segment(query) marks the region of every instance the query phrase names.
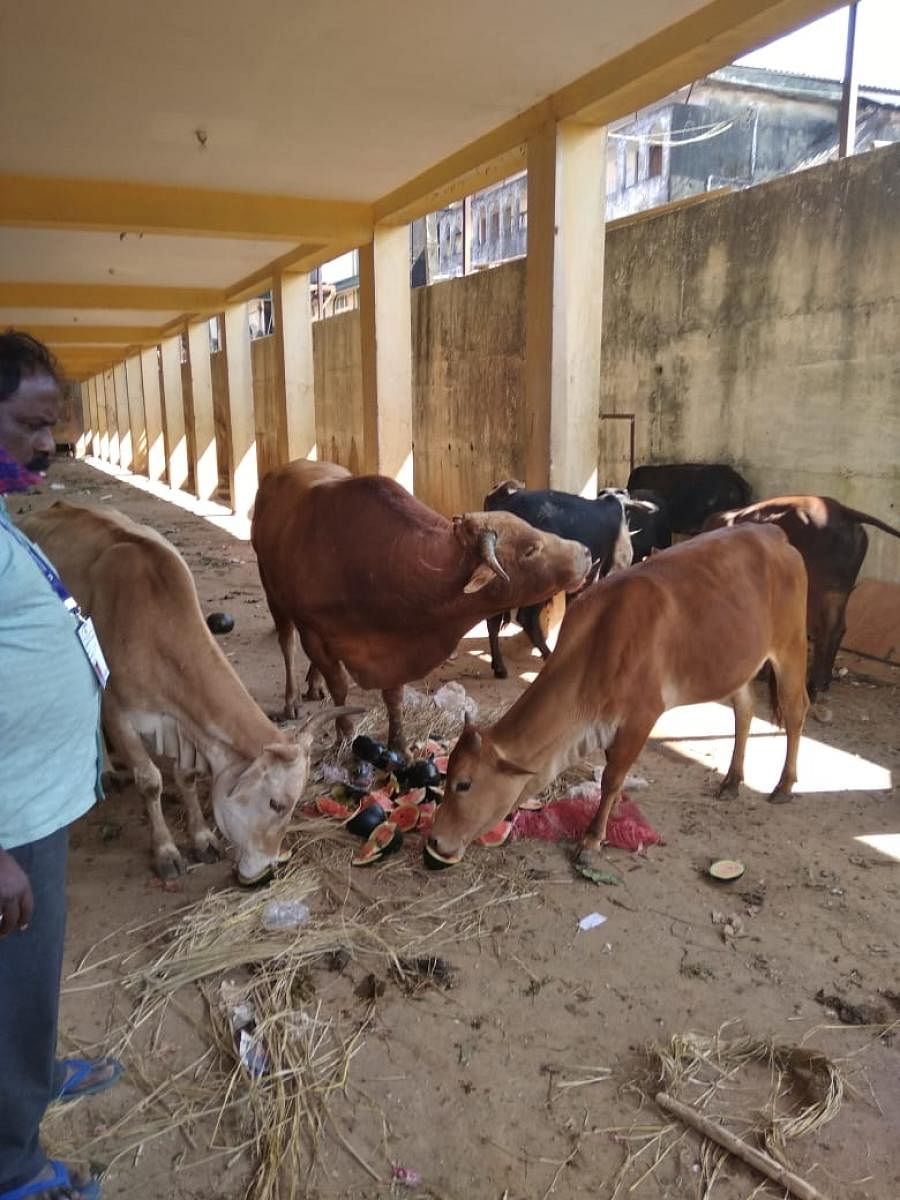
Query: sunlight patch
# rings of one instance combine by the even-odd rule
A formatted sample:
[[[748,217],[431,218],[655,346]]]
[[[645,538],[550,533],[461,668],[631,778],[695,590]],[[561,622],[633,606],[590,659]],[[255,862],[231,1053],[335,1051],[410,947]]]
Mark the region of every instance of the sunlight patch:
[[[733,711],[730,706],[719,702],[672,709],[662,715],[651,734],[651,739],[661,743],[687,758],[724,775],[729,765],[733,749]],[[889,790],[892,785],[891,772],[877,763],[803,735],[798,756],[798,781],[793,794],[867,790],[878,791]],[[745,785],[765,795],[773,790],[779,778],[785,755],[784,732],[768,721],[755,717],[752,722],[745,760]]]
[[[854,840],[864,844],[888,857],[900,862],[900,833],[891,834],[857,835]]]

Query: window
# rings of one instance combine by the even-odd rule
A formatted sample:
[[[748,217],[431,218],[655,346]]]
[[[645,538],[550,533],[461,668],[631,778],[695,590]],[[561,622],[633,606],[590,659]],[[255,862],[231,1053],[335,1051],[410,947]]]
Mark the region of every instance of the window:
[[[512,207],[508,205],[504,207],[503,214],[503,232],[505,237],[511,236],[513,231],[513,216]]]
[[[479,214],[479,244],[484,245],[487,240],[487,222],[485,210],[482,208]]]
[[[663,147],[659,144],[651,144],[648,149],[648,171],[647,173],[649,178],[656,178],[662,175],[663,169]]]
[[[491,240],[498,241],[500,234],[500,212],[496,209],[492,209],[490,215],[490,232]]]
[[[607,161],[607,183],[606,185],[607,195],[611,195],[615,193],[618,187],[618,163],[614,149],[609,155]]]
[[[528,202],[527,185],[522,191],[519,198],[518,213],[518,231],[523,232],[527,229],[528,209]]]
[[[211,354],[221,351],[221,338],[219,326],[219,317],[215,316],[209,319],[208,327],[209,345],[209,349]]]

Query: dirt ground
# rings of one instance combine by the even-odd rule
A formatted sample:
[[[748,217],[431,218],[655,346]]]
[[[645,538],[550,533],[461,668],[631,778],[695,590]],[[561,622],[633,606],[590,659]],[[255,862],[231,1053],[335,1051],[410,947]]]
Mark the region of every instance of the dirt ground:
[[[832,1123],[789,1146],[792,1164],[830,1200],[895,1200],[900,1194],[900,1043],[891,1031],[847,1026],[815,995],[837,996],[887,1025],[900,1019],[900,865],[896,860],[900,818],[893,781],[900,767],[900,680],[855,664],[830,690],[831,723],[809,722],[800,760],[800,791],[789,805],[770,808],[762,791],[778,777],[782,742],[762,733],[751,740],[749,780],[738,801],[718,802],[711,793],[730,754],[727,716],[708,706],[671,713],[636,765],[650,786],[632,794],[665,841],[642,857],[608,849],[609,867],[623,877],[621,887],[597,886],[573,874],[567,847],[530,842],[471,851],[464,870],[513,875],[527,884],[472,935],[441,949],[456,971],[456,986],[406,994],[386,973],[363,963],[313,973],[314,998],[349,1030],[368,1021],[338,1105],[344,1139],[323,1132],[316,1168],[296,1186],[296,1196],[370,1198],[404,1194],[474,1200],[612,1197],[631,1128],[664,1121],[634,1083],[646,1072],[645,1046],[691,1031],[713,1034],[726,1023],[755,1036],[815,1047],[839,1061],[853,1086]],[[220,643],[261,707],[273,714],[282,702],[283,668],[250,547],[208,522],[82,463],[65,462],[50,477],[63,489],[18,499],[10,508],[41,507],[58,499],[108,504],[160,530],[181,550],[194,573],[203,607],[232,612],[237,629]],[[110,955],[140,943],[129,930],[227,884],[228,863],[196,866],[172,893],[162,890],[151,869],[148,826],[136,796],[130,789],[109,798],[72,831],[67,977],[101,938]],[[217,1152],[207,1126],[166,1131],[165,1118],[154,1139],[116,1160],[106,1177],[105,1196],[237,1200],[247,1189],[252,1155]],[[197,998],[186,994],[144,1059],[115,1089],[51,1117],[47,1133],[54,1144],[93,1145],[86,1157],[106,1165],[127,1142],[116,1135],[156,1081],[164,1080],[203,1049],[205,1013]],[[337,858],[349,904],[459,894],[454,872],[425,874],[415,840],[383,868],[349,872],[351,838]],[[62,1004],[61,1037],[66,1048],[103,1044],[130,1006],[111,969],[68,982]],[[458,678],[485,710],[509,703],[539,665],[518,637],[504,639],[511,679],[501,683],[491,677],[484,639],[475,637],[427,683]],[[619,1194],[651,1199],[697,1196],[698,1144],[687,1138],[629,1193],[653,1157],[646,1155]],[[759,1178],[729,1159],[713,1194],[727,1200],[751,1196]],[[741,859],[747,871],[738,884],[716,885],[703,870],[720,856]],[[390,1175],[396,1163],[419,1172],[421,1184],[410,1189]],[[733,938],[712,920],[714,911],[741,918]],[[608,918],[600,928],[581,932],[577,922],[593,910]],[[858,840],[893,833],[892,845]]]

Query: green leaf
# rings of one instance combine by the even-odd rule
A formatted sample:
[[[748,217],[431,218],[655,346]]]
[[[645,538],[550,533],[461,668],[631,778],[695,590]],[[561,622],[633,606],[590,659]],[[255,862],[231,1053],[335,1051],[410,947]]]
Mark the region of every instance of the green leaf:
[[[620,885],[622,881],[620,877],[611,872],[609,872],[580,863],[576,861],[575,868],[579,873],[596,884],[616,885]]]

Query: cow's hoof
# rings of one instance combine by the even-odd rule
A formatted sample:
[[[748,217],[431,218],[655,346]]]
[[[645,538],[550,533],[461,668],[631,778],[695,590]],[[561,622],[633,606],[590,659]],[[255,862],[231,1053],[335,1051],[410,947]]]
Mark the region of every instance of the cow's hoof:
[[[281,720],[297,720],[300,714],[300,707],[297,701],[286,702],[281,714]]]
[[[579,847],[574,860],[579,867],[587,867],[593,869],[600,869],[602,865],[601,851],[605,844],[605,840],[590,846],[583,844]]]
[[[786,804],[792,799],[791,794],[783,789],[776,789],[768,798],[768,802],[774,804]]]
[[[171,847],[158,851],[155,857],[157,875],[164,881],[174,880],[185,874],[186,868],[183,858],[175,847]]]
[[[314,701],[321,701],[325,699],[325,690],[320,686],[310,686],[302,696],[302,699],[309,702]]]
[[[208,837],[198,838],[194,844],[194,856],[198,862],[209,864],[219,861],[222,856],[215,838],[212,834]]]
[[[508,676],[508,672],[505,666],[500,667],[492,667],[493,674],[498,679],[506,679]]]
[[[738,797],[741,780],[726,775],[716,792],[717,799],[734,799]]]

